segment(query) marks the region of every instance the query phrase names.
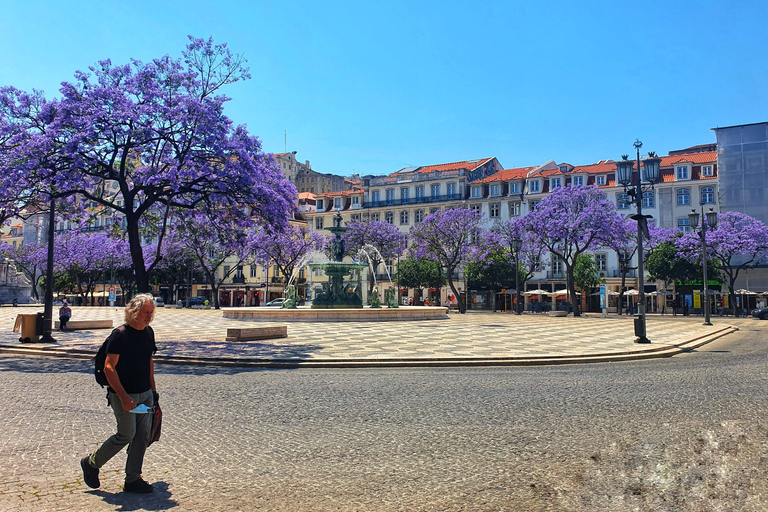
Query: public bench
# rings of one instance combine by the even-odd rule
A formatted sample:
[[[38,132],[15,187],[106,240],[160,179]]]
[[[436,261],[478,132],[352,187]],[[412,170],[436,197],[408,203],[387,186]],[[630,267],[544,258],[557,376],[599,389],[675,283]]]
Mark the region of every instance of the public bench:
[[[113,329],[113,320],[71,320],[67,322],[66,330],[77,330],[100,329]],[[60,321],[55,321],[54,325],[54,329],[60,329]]]
[[[287,326],[272,326],[268,327],[246,328],[227,328],[226,341],[230,342],[249,341],[266,339],[283,338],[287,338]]]

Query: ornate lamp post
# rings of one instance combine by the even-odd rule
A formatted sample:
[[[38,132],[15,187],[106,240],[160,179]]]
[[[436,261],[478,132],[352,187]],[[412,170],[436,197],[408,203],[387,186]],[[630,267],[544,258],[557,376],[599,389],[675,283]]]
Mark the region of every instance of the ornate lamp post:
[[[637,138],[633,145],[637,152],[637,174],[633,173],[634,162],[628,160],[628,155],[622,155],[622,161],[617,162],[617,180],[624,188],[625,192],[630,198],[629,202],[636,205],[636,214],[629,217],[637,222],[638,292],[638,312],[635,321],[635,343],[651,343],[646,334],[646,327],[643,259],[644,255],[643,244],[643,236],[649,237],[647,219],[652,216],[642,215],[643,191],[652,190],[659,177],[659,170],[661,159],[656,157],[652,152],[648,154],[649,158],[644,160],[644,173],[641,174],[639,151],[643,144]],[[643,182],[647,183],[644,189]],[[635,178],[633,183],[633,174]]]
[[[703,280],[705,325],[712,325],[710,319],[710,304],[708,282],[708,268],[707,270],[708,261],[706,241],[706,235],[707,229],[715,229],[717,224],[717,213],[712,208],[704,215],[703,203],[700,204],[702,221],[701,228],[697,229],[698,227],[700,215],[695,209],[688,215],[690,227],[694,230],[698,232],[701,240],[702,254]]]
[[[519,273],[519,253],[522,247],[522,240],[518,238],[513,238],[511,241],[512,248],[514,252],[515,258],[515,281],[516,287],[515,304],[515,313],[520,316],[521,312],[520,296],[521,294],[520,290]]]

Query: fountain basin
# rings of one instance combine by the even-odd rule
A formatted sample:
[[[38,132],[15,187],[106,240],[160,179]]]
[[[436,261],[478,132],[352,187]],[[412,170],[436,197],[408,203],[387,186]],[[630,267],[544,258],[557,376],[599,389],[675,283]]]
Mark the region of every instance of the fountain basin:
[[[373,308],[323,309],[314,309],[307,307],[301,307],[294,309],[281,309],[261,307],[222,308],[223,318],[257,322],[373,322],[443,320],[448,319],[448,308],[440,306],[431,307],[411,306],[402,306],[398,308]]]

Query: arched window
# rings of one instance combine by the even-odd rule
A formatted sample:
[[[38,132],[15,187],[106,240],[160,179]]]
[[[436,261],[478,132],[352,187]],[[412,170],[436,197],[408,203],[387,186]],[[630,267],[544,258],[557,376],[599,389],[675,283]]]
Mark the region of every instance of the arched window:
[[[627,195],[623,193],[622,194],[618,194],[617,199],[617,205],[618,209],[629,209],[630,206],[628,193]]]
[[[701,195],[702,203],[706,204],[710,204],[714,203],[714,187],[705,187],[701,189]]]
[[[690,194],[689,189],[685,188],[681,188],[683,189],[678,189],[677,194],[677,204],[680,206],[690,205]]]
[[[653,191],[648,191],[643,193],[643,207],[646,208],[654,208],[655,206],[655,195]]]
[[[385,217],[385,221],[390,224],[392,224],[394,223],[394,219],[393,214],[392,212],[386,212]]]

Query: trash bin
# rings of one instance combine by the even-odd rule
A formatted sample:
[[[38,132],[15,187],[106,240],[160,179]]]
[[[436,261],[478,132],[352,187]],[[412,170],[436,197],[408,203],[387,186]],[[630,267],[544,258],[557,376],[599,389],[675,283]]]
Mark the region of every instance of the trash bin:
[[[39,337],[42,332],[42,313],[37,313],[33,314],[18,314],[16,320],[14,327],[13,332],[20,332],[20,336],[19,341],[23,343],[35,342],[39,341]]]

